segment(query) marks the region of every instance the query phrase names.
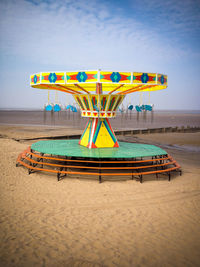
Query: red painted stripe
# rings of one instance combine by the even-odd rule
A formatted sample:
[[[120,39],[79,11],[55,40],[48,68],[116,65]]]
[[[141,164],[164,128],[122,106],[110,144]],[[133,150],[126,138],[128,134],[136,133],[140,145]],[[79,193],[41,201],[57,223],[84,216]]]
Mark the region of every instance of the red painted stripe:
[[[95,106],[96,104],[96,97],[94,95],[92,98],[93,110],[95,110],[94,104]]]
[[[91,148],[97,148],[97,147],[92,141],[92,145]]]
[[[115,109],[114,107],[113,111],[116,111],[117,107],[118,107],[122,97],[119,97],[119,98],[116,105],[115,104]]]
[[[48,80],[49,75],[45,75],[45,77],[44,75],[42,80]]]
[[[71,75],[70,78],[70,80],[77,80],[76,76],[78,75],[76,73],[75,75]]]
[[[89,110],[89,105],[87,100],[86,97],[83,97],[85,105],[87,110]],[[88,114],[90,115],[89,112]]]
[[[56,75],[57,77],[57,81],[64,80],[61,78],[65,75]]]
[[[119,147],[119,145],[118,141],[116,141],[113,147]]]
[[[113,107],[113,105],[115,101],[115,97],[113,97],[111,103],[110,103],[108,111],[112,111],[111,110]]]
[[[106,79],[111,81],[111,78],[110,77],[112,73],[103,75],[105,77],[102,79]]]
[[[126,75],[120,74],[121,77],[120,82],[128,79],[126,78],[130,76],[128,75]]]
[[[149,78],[148,82],[153,81],[154,81],[154,78],[156,78],[152,76],[148,76]]]
[[[103,105],[103,110],[105,111],[106,106],[107,104],[107,100],[105,96],[103,99],[104,100]]]
[[[134,78],[134,82],[136,80],[140,80],[141,82],[141,77],[142,75],[138,76],[134,76],[137,78],[135,80]]]
[[[87,79],[97,79],[93,76],[96,74],[88,74],[86,71]]]

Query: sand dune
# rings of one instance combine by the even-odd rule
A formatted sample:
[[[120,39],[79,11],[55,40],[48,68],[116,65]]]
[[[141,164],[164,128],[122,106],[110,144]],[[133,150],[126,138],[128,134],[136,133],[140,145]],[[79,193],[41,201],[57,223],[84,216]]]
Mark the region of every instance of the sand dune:
[[[27,147],[27,143],[20,143],[8,138],[0,138],[1,155],[0,204],[1,211],[0,224],[1,249],[0,254],[1,266],[114,266],[198,266],[200,261],[199,249],[200,245],[200,177],[199,152],[186,152],[172,148],[168,151],[183,167],[183,176],[176,175],[169,183],[163,176],[158,179],[148,177],[143,184],[133,180],[106,181],[100,184],[94,179],[81,179],[77,177],[69,177],[57,182],[55,175],[39,173],[28,174],[27,170],[21,167],[15,168],[15,162],[18,154]],[[142,139],[151,142],[150,135],[143,135]],[[166,134],[165,139],[167,144],[171,143],[171,137]],[[185,134],[185,144],[189,135]],[[157,136],[157,142],[163,138]]]

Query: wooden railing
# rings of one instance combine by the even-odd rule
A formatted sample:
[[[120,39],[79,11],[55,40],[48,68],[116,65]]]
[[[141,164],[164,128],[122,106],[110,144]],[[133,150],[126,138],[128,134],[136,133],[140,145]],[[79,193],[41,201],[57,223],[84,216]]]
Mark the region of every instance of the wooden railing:
[[[53,173],[57,174],[58,181],[62,178],[61,175],[65,176],[69,174],[82,175],[90,175],[99,177],[99,182],[103,181],[102,180],[102,176],[125,176],[138,177],[141,183],[143,179],[143,175],[148,175],[155,174],[157,178],[159,174],[165,173],[168,174],[168,180],[170,181],[172,171],[179,171],[181,176],[181,172],[180,165],[169,155],[164,155],[158,156],[150,159],[118,160],[107,160],[107,161],[99,159],[94,161],[94,159],[90,160],[86,158],[82,159],[76,159],[47,156],[40,154],[34,153],[29,146],[26,150],[21,153],[18,157],[16,166],[22,165],[27,168],[29,174],[36,171],[41,171]]]

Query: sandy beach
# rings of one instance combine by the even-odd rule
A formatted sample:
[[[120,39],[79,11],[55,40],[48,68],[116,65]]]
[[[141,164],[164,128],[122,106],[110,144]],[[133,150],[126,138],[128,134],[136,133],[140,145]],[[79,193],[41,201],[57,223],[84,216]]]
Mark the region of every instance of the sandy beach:
[[[39,126],[0,125],[0,160],[1,164],[0,195],[0,233],[1,239],[0,260],[1,266],[109,266],[199,266],[200,258],[199,248],[200,240],[200,132],[190,133],[171,133],[149,134],[122,137],[118,138],[125,141],[155,144],[164,149],[175,158],[181,166],[183,171],[182,176],[173,175],[170,182],[164,177],[147,177],[142,184],[135,180],[126,179],[113,181],[109,180],[99,184],[96,178],[87,179],[83,177],[70,176],[58,182],[56,176],[37,172],[30,175],[24,167],[15,167],[17,155],[36,140],[15,141],[16,136],[19,139],[66,133],[71,134],[82,132],[82,127],[51,127],[47,128]],[[200,116],[196,116],[197,122]]]

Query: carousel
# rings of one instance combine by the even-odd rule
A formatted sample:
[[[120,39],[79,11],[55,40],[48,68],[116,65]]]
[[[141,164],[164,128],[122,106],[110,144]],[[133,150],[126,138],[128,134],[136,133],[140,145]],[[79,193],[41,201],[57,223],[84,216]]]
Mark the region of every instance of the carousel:
[[[80,140],[62,140],[40,141],[33,144],[20,154],[17,160],[17,166],[22,165],[28,169],[29,174],[36,171],[40,171],[56,173],[58,180],[66,176],[78,175],[98,176],[100,182],[105,178],[111,176],[129,176],[133,179],[135,178],[142,182],[144,175],[150,175],[155,174],[157,178],[159,174],[167,174],[170,181],[172,171],[178,171],[181,173],[180,167],[176,161],[164,150],[156,146],[151,145],[123,142],[118,142],[109,120],[115,117],[118,109],[125,97],[131,93],[160,90],[167,88],[167,76],[162,74],[153,73],[131,72],[118,72],[97,70],[95,71],[52,72],[42,72],[31,75],[30,80],[31,87],[38,89],[61,91],[72,95],[81,110],[81,116],[89,118]]]

